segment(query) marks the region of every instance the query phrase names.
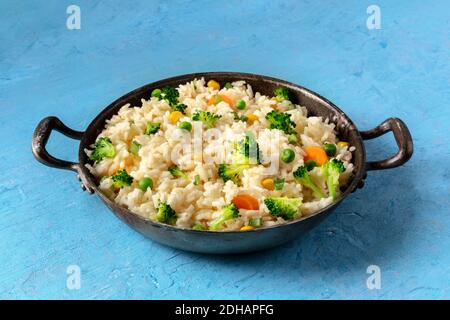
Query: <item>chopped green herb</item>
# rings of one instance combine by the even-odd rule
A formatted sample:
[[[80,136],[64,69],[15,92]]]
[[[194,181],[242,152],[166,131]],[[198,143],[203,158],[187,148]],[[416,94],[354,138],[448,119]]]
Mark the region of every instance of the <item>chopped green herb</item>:
[[[298,140],[297,136],[295,135],[297,134],[290,134],[288,137],[288,142],[291,144],[297,144]]]
[[[274,185],[275,190],[279,191],[283,189],[284,188],[285,180],[286,179],[282,178],[280,179],[276,179],[275,178]]]
[[[201,224],[194,224],[192,227],[193,230],[205,230],[206,228]]]
[[[139,150],[141,146],[142,145],[137,142],[138,141],[133,140],[130,146],[130,151],[133,155],[137,155]]]
[[[241,121],[246,122],[248,119],[249,118],[245,115],[240,115],[235,111],[231,112],[233,113],[234,119],[236,121]]]
[[[256,218],[253,218],[249,219],[249,225],[254,227],[258,227],[262,225],[262,218],[260,217]]]
[[[178,178],[182,178],[188,180],[190,180],[189,179],[188,175],[184,172],[178,167],[174,165],[174,166],[169,167],[168,170],[171,174],[173,177]]]

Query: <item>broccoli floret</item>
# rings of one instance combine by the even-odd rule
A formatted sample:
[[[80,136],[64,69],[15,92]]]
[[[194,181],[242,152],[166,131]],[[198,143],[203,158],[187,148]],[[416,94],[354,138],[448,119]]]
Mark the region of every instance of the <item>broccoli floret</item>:
[[[249,118],[245,115],[240,115],[235,111],[232,112],[235,122],[236,121],[241,121],[246,122],[248,119]]]
[[[269,210],[270,214],[276,217],[281,217],[286,220],[294,219],[298,213],[299,207],[302,203],[301,199],[294,198],[280,197],[269,197],[264,200],[265,205]]]
[[[273,129],[278,129],[282,131],[286,134],[292,134],[296,133],[294,129],[296,125],[290,118],[291,115],[277,110],[274,110],[266,114],[265,118],[270,122],[270,128]]]
[[[307,168],[305,166],[301,166],[297,168],[297,169],[293,174],[294,177],[296,181],[297,181],[306,187],[307,187],[313,191],[314,196],[318,198],[322,198],[326,197],[325,195],[320,189],[314,182],[308,172]]]
[[[235,184],[239,184],[239,179],[241,174],[243,170],[250,168],[250,164],[220,164],[219,167],[218,173],[219,175],[225,182],[229,180],[233,181]]]
[[[333,199],[337,199],[337,192],[339,188],[339,179],[340,173],[344,172],[345,168],[343,162],[337,159],[332,159],[326,163],[321,167],[323,176],[325,177],[328,190],[329,194]]]
[[[177,104],[173,106],[172,105],[172,110],[175,111],[179,111],[184,114],[186,114],[186,111],[187,105],[180,103]]]
[[[169,105],[173,107],[177,105],[178,103],[179,94],[178,90],[170,86],[165,86],[161,91],[161,93],[159,97],[160,101],[162,99],[166,100],[169,104]]]
[[[164,202],[160,202],[158,206],[158,210],[156,216],[156,220],[159,222],[174,225],[177,219],[176,213],[171,207],[171,206]]]
[[[152,97],[156,97],[160,100],[166,100],[169,105],[170,105],[173,111],[179,111],[185,114],[185,110],[187,107],[185,104],[179,103],[179,93],[177,89],[173,87],[169,86],[165,86],[164,88],[160,89],[156,89],[152,91],[151,95]]]
[[[274,89],[273,92],[277,99],[277,100],[281,101],[286,100],[290,100],[289,91],[287,88],[283,87],[278,87]]]
[[[197,121],[202,121],[205,127],[209,129],[214,127],[217,121],[221,116],[207,111],[197,110],[192,116],[192,120]]]
[[[186,173],[185,173],[178,167],[174,165],[174,166],[169,167],[168,170],[172,175],[173,177],[178,178],[182,178],[188,180],[190,180]]]
[[[255,162],[258,164],[262,163],[261,162],[261,153],[259,147],[259,146],[253,135],[253,133],[249,131],[245,133],[245,135],[244,139],[239,142],[239,152],[247,158],[248,158],[250,162]]]
[[[239,211],[236,206],[235,204],[230,204],[223,207],[222,208],[221,215],[211,223],[209,229],[212,230],[219,230],[224,222],[231,219],[237,218],[239,215]]]
[[[133,181],[133,177],[129,175],[126,171],[127,170],[118,170],[116,174],[111,177],[111,178],[113,182],[113,186],[116,188],[122,188],[131,185]]]
[[[219,165],[219,175],[225,182],[231,180],[238,185],[240,176],[243,170],[250,168],[252,164],[253,165],[261,163],[261,155],[259,147],[251,132],[247,132],[243,140],[236,144],[233,152],[232,163],[230,164],[223,164]]]
[[[90,159],[97,162],[102,160],[104,158],[112,158],[116,155],[116,151],[110,139],[106,137],[101,137],[96,141],[93,152],[91,154]]]
[[[145,132],[146,135],[154,134],[155,133],[160,129],[160,125],[162,125],[158,122],[147,122],[147,126]]]

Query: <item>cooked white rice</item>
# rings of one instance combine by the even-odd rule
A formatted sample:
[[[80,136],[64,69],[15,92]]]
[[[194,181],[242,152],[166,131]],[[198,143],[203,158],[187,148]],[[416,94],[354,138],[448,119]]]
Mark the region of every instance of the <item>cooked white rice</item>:
[[[260,202],[259,210],[239,210],[239,218],[225,221],[222,231],[237,230],[249,224],[249,219],[262,217],[263,227],[287,222],[280,217],[276,218],[271,215],[263,201],[268,196],[299,198],[304,202],[299,209],[298,218],[312,213],[332,203],[332,198],[314,199],[311,191],[295,181],[292,172],[299,166],[304,164],[304,147],[337,142],[335,125],[320,117],[308,117],[306,108],[293,104],[287,100],[280,102],[252,90],[251,86],[242,81],[232,82],[232,88],[216,90],[207,86],[203,78],[178,86],[179,101],[187,106],[186,113],[190,115],[200,108],[221,115],[214,128],[206,130],[199,121],[193,121],[186,114],[175,125],[168,120],[172,109],[167,102],[154,97],[148,100],[142,99],[142,106],[124,105],[117,114],[107,121],[104,129],[98,137],[109,137],[117,151],[113,159],[106,158],[87,167],[100,181],[99,188],[113,201],[146,218],[155,219],[159,201],[167,202],[177,213],[176,227],[189,228],[196,224],[202,224],[207,228],[210,222],[219,216],[222,207],[230,203],[234,196],[243,193],[250,194]],[[239,186],[231,181],[224,182],[218,175],[218,168],[223,159],[216,160],[227,153],[233,142],[239,141],[249,131],[253,132],[261,150],[263,163],[244,170]],[[275,109],[287,112],[296,124],[295,130],[300,141],[295,145],[288,143],[288,136],[280,130],[272,129],[264,116]],[[337,146],[336,158],[343,162],[346,169],[340,176],[340,185],[346,184],[353,171],[352,156],[353,146]],[[110,176],[124,168],[134,179],[132,185],[114,191]],[[208,105],[208,100],[220,92],[235,101],[242,99],[247,103],[244,111],[233,109],[223,100],[216,105]],[[265,178],[285,178],[284,188],[279,191],[266,189],[260,183]],[[285,147],[295,151],[295,160],[289,164],[279,160],[279,154]],[[321,174],[320,168],[316,167],[310,173],[315,182],[326,192],[326,184]],[[167,169],[176,164],[189,176],[190,180],[173,177]],[[233,110],[243,115],[255,114],[258,119],[252,123],[234,120]],[[138,181],[144,177],[152,177],[154,188],[141,191],[138,187]],[[150,136],[144,133],[148,121],[161,123],[160,131]],[[193,126],[192,133],[178,128],[180,121],[190,121]],[[130,152],[130,144],[135,139],[141,146],[137,156]],[[192,181],[197,174],[202,182],[195,186]],[[93,152],[86,149],[88,156]]]

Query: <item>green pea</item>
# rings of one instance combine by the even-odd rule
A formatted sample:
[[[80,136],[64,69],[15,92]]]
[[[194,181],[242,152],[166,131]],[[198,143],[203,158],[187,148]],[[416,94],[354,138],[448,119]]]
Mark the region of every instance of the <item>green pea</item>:
[[[151,94],[152,97],[158,97],[158,98],[160,97],[162,92],[161,89],[154,89]]]
[[[290,134],[288,137],[288,142],[291,144],[296,144],[298,141],[298,139],[296,135],[294,134]]]
[[[285,163],[289,163],[293,161],[295,157],[295,154],[293,150],[288,148],[283,150],[281,156],[281,160],[285,162]]]
[[[201,224],[194,224],[192,227],[193,230],[205,230],[205,227]]]
[[[228,82],[223,86],[227,89],[228,89],[232,88],[232,84],[229,82]]]
[[[327,155],[331,157],[335,156],[337,149],[335,144],[325,144],[324,147],[323,147]]]
[[[308,160],[305,162],[305,166],[308,171],[310,171],[316,167],[317,165],[316,161],[312,160]]]
[[[222,101],[222,97],[221,99],[220,95],[216,95],[215,98],[215,103],[214,104],[216,105]]]
[[[179,128],[182,129],[189,131],[189,132],[192,131],[192,125],[191,123],[187,121],[184,121],[180,123]]]
[[[138,184],[139,189],[140,189],[145,192],[148,188],[152,189],[153,185],[153,180],[149,177],[145,177],[141,179]]]
[[[245,101],[241,99],[242,100],[237,101],[236,106],[237,109],[241,110],[245,109],[246,105],[246,102]]]

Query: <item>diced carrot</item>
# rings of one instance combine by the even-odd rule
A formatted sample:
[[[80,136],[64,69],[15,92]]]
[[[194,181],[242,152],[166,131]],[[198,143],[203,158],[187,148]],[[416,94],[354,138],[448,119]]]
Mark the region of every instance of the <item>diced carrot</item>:
[[[223,94],[218,94],[220,95],[214,95],[208,100],[207,104],[210,105],[215,105],[222,101],[226,102],[230,107],[234,107],[234,101],[230,98],[227,96]]]
[[[227,96],[223,94],[219,94],[220,97],[222,101],[226,102],[230,107],[233,107],[234,105],[234,101],[230,98]]]
[[[328,157],[325,151],[322,147],[316,146],[309,146],[304,148],[305,153],[306,151],[306,156],[304,157],[304,161],[313,160],[317,163],[318,167],[324,164],[328,161]]]
[[[214,95],[208,100],[207,104],[210,105],[214,105],[216,100],[216,96]]]
[[[258,200],[254,197],[250,195],[246,194],[239,194],[234,197],[231,202],[235,204],[238,209],[257,210],[259,209],[259,204]]]

